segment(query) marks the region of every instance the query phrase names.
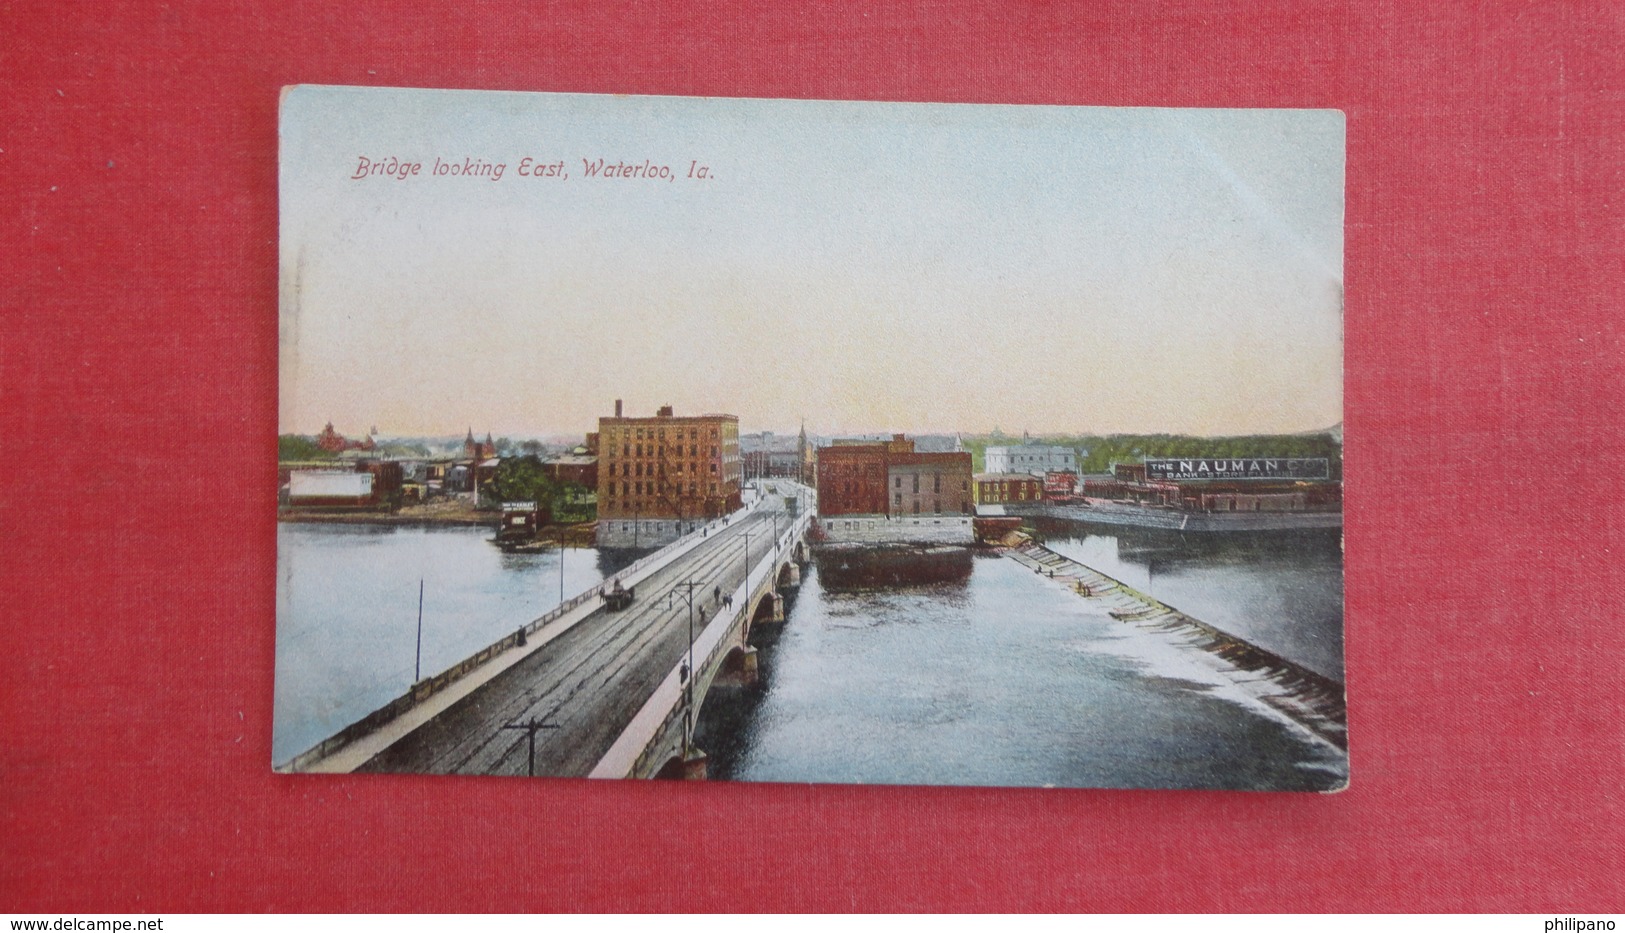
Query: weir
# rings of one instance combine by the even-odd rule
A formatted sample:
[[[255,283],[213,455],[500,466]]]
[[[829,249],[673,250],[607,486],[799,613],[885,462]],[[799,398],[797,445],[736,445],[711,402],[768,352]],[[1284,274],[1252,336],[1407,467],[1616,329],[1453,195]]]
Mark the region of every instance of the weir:
[[[1339,749],[1347,750],[1346,694],[1342,684],[1190,616],[1099,571],[1031,542],[1005,550],[1005,555],[1086,599],[1103,601],[1111,618],[1166,638],[1183,647],[1201,651],[1214,666],[1253,696]]]

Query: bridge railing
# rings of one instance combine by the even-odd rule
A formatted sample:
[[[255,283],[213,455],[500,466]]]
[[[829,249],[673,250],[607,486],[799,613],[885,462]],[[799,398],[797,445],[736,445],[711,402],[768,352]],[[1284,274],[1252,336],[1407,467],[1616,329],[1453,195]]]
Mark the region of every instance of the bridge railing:
[[[570,598],[532,621],[441,671],[412,684],[405,693],[290,760],[283,768],[290,771],[301,772],[439,693],[499,655],[520,645],[522,637],[527,638],[598,597],[603,584],[599,582]],[[759,496],[755,501],[723,518],[714,519],[619,571],[616,577],[631,578],[650,573],[684,553],[715,530],[736,519],[746,517],[765,501]]]
[[[742,622],[750,611],[753,596],[759,587],[772,588],[782,552],[807,531],[812,516],[808,512],[795,521],[775,539],[775,549],[764,556],[755,569],[760,570],[754,586],[748,576],[743,587],[744,596],[737,613],[730,615],[717,633],[709,639],[710,643],[695,670],[708,672],[707,687],[714,676],[720,660],[733,646],[726,634]],[[668,714],[658,735],[662,734],[681,713],[681,703]],[[640,757],[639,766],[645,766],[644,758],[649,750],[645,748],[645,755]],[[711,632],[702,632],[701,639],[705,638]]]
[[[670,672],[590,775],[605,778],[649,773],[666,751],[662,738],[671,734],[683,711],[680,670],[683,662]],[[762,586],[770,586],[784,549],[806,533],[814,515],[809,511],[793,521],[785,531],[775,537],[775,549],[762,555],[755,568],[750,567],[738,593],[737,609],[733,613],[715,616],[696,637],[695,646],[701,651],[692,673],[697,683],[709,684],[721,658],[734,645],[727,635],[747,617],[751,610],[752,597]]]

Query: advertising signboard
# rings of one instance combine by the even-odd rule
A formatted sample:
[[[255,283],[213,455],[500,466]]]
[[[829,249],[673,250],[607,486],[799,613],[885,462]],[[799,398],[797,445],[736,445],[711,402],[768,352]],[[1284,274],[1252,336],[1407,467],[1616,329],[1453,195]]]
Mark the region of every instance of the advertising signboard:
[[[1329,480],[1329,462],[1327,458],[1176,458],[1156,459],[1148,458],[1145,462],[1147,480]]]

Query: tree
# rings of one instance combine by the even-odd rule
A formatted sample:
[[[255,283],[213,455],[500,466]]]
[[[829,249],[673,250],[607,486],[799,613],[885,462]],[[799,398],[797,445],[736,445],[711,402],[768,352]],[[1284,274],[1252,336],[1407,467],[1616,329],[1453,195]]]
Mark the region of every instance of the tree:
[[[558,485],[547,473],[539,457],[532,455],[503,458],[498,466],[494,477],[481,485],[481,497],[491,505],[499,507],[502,502],[517,501],[534,501],[541,508],[551,511],[560,491]]]
[[[332,459],[333,455],[317,446],[314,438],[305,435],[291,434],[283,434],[278,437],[278,460],[283,462],[322,459]]]

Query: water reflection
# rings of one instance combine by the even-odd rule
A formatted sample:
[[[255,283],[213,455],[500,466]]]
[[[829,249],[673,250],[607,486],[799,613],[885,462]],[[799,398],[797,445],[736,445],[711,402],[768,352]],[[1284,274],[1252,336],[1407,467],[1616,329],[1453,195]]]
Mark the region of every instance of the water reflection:
[[[827,547],[819,549],[814,555],[825,590],[839,592],[944,584],[965,584],[971,575],[972,553],[964,547],[914,548]]]
[[[1202,534],[1038,519],[1032,525],[1049,548],[1107,574],[1197,618],[1340,682],[1344,680],[1342,538],[1338,529]]]

